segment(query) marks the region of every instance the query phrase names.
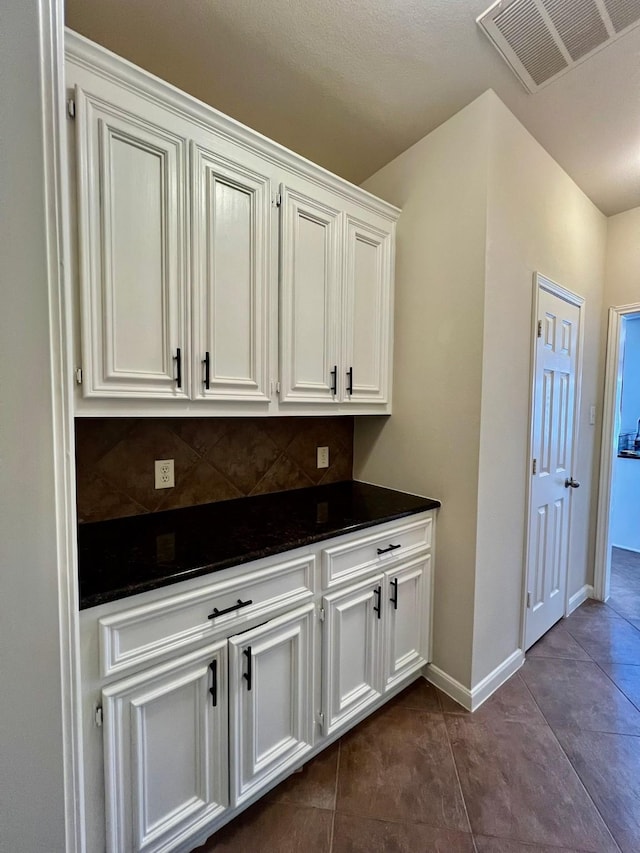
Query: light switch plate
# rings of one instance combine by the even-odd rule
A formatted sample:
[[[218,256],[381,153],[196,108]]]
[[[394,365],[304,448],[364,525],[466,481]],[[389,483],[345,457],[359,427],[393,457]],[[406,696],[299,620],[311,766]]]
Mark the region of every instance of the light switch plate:
[[[596,421],[596,406],[591,404],[590,408],[589,417],[589,421],[590,425],[595,425]]]

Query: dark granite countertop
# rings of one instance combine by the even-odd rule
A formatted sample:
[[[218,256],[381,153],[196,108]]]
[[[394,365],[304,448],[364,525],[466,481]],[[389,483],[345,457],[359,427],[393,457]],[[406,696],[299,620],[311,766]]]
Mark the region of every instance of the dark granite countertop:
[[[439,501],[353,481],[244,498],[145,515],[78,525],[80,605],[83,609],[206,574],[427,510],[440,507]]]

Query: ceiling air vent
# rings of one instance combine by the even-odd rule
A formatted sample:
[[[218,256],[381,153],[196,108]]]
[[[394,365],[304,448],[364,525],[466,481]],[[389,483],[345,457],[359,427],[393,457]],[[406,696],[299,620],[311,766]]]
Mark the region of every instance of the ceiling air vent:
[[[640,0],[499,0],[476,20],[529,92],[535,92],[612,42],[640,23]]]

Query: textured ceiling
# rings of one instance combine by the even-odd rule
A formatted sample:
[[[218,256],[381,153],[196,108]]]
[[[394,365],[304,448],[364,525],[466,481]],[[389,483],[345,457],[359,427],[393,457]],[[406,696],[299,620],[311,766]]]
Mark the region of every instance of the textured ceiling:
[[[486,90],[491,87],[607,216],[640,205],[640,27],[533,96],[527,94],[475,24],[475,18],[490,4],[488,0],[180,0],[67,0],[66,14],[68,26],[281,143],[354,182],[362,181]]]

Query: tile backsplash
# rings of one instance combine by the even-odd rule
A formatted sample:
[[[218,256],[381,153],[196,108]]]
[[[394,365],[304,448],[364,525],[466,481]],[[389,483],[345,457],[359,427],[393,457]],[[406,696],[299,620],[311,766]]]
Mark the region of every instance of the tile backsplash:
[[[76,419],[77,493],[79,522],[96,521],[309,486],[352,479],[354,418],[346,416],[313,418],[119,419]],[[158,459],[175,459],[175,487],[162,490],[154,489],[154,461]],[[316,468],[317,446],[329,446],[329,468]]]

